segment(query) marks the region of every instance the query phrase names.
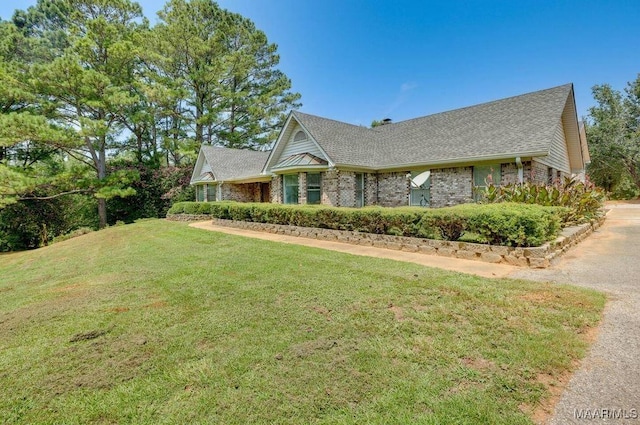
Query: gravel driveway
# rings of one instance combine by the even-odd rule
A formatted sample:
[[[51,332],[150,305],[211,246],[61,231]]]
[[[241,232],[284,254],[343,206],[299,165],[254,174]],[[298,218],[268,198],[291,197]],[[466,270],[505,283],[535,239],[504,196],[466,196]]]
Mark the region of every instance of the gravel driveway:
[[[598,337],[581,367],[572,378],[567,389],[562,396],[549,423],[554,424],[581,424],[596,423],[619,424],[640,424],[640,204],[614,204],[611,208],[604,226],[564,255],[554,267],[543,270],[520,270],[513,273],[511,277],[566,283],[606,291],[610,296]]]

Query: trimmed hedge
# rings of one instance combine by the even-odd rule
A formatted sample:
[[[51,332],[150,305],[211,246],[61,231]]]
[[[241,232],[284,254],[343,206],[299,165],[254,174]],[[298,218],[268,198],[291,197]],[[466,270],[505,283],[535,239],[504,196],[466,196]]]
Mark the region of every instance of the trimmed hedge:
[[[466,232],[477,234],[480,241],[490,244],[521,247],[538,246],[555,238],[561,227],[562,217],[567,215],[567,208],[513,203],[489,204],[467,204],[437,209],[427,209],[416,207],[384,208],[380,207],[350,208],[340,208],[321,206],[307,206],[261,203],[240,203],[223,201],[207,203],[201,202],[182,202],[174,204],[168,214],[210,214],[213,218],[274,224],[356,231],[369,233],[451,240],[456,241]]]

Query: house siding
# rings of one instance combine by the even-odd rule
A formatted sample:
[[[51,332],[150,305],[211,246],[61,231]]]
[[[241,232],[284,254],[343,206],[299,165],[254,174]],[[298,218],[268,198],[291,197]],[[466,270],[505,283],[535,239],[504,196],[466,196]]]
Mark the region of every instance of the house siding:
[[[431,169],[431,206],[436,207],[441,207],[454,205],[472,201],[473,197],[472,193],[473,181],[473,167],[459,167],[455,168]]]
[[[309,153],[317,157],[327,160],[319,146],[310,138],[308,134],[306,139],[301,141],[294,141],[294,138],[298,131],[305,131],[297,124],[292,131],[287,143],[278,159],[275,163],[277,163],[283,159],[296,154],[305,153]]]
[[[569,159],[569,156],[563,122],[559,121],[553,136],[549,156],[536,158],[537,161],[555,170],[558,170],[565,174],[570,174],[571,170]]]

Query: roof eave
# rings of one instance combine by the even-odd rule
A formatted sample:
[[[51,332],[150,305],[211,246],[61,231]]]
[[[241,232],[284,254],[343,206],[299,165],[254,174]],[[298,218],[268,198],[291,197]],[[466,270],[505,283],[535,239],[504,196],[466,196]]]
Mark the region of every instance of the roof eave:
[[[525,158],[540,157],[549,155],[549,150],[541,150],[539,151],[529,151],[495,155],[490,155],[456,158],[449,158],[440,160],[421,162],[397,164],[384,166],[374,167],[355,166],[350,164],[335,164],[335,168],[348,168],[375,171],[383,171],[404,170],[412,168],[427,167],[440,167],[448,165],[454,166],[458,166],[462,164],[500,160],[515,161],[516,157]]]
[[[328,171],[331,167],[327,165],[295,165],[297,166],[286,167],[275,169],[276,168],[269,169],[270,173],[275,174],[280,174],[297,171],[303,172],[306,171]]]
[[[219,183],[233,183],[237,184],[248,183],[267,182],[271,180],[271,176],[264,174],[257,175],[244,177],[224,179],[223,181],[219,181]]]

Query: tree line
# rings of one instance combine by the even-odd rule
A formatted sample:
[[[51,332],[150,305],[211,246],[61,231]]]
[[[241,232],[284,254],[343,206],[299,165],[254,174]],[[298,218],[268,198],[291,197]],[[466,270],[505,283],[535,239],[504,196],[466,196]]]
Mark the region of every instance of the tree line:
[[[38,0],[37,4],[25,10],[16,10],[11,20],[0,22],[0,251],[2,247],[2,235],[12,231],[7,216],[28,206],[34,211],[74,209],[67,205],[95,205],[95,216],[88,212],[88,222],[100,228],[118,219],[118,207],[158,182],[143,182],[144,178],[167,178],[156,190],[165,201],[182,195],[169,184],[182,184],[181,189],[188,192],[185,177],[201,144],[206,143],[237,148],[264,149],[270,146],[290,109],[299,107],[300,94],[291,91],[291,81],[278,68],[279,58],[276,47],[249,19],[221,8],[213,0],[169,0],[158,14],[157,24],[150,25],[139,4],[129,0]],[[49,230],[42,238],[48,239],[60,231]],[[45,227],[48,219],[42,218],[36,227]]]
[[[629,82],[622,92],[613,88],[608,84],[597,85],[592,88],[593,95],[596,105],[590,108],[585,128],[591,156],[591,163],[587,169],[589,177],[594,183],[608,191],[613,198],[626,199],[638,198],[640,194],[640,73],[635,80]]]

